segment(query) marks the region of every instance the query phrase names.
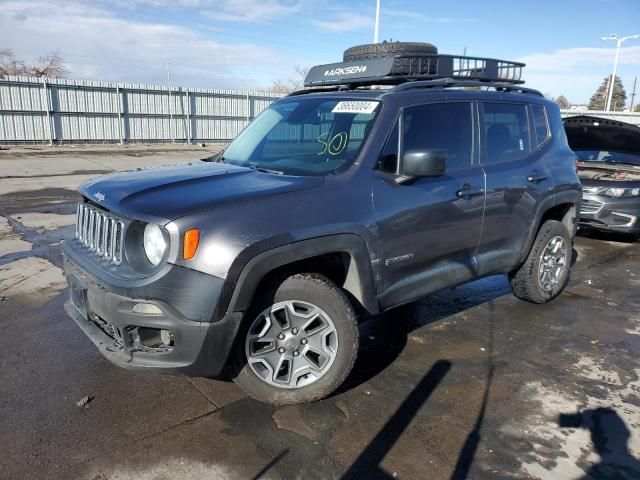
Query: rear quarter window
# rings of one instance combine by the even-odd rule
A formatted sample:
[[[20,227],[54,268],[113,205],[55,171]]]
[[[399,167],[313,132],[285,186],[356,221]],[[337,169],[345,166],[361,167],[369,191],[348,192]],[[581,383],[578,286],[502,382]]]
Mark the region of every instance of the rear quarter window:
[[[537,149],[547,143],[551,136],[546,108],[542,105],[531,104],[532,112],[532,116],[535,134],[536,143]]]

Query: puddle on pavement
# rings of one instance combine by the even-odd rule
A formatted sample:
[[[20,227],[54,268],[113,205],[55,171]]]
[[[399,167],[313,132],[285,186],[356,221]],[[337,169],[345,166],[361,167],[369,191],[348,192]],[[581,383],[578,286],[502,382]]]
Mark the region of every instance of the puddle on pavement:
[[[567,369],[566,379],[575,379],[573,392],[569,385],[550,385],[544,380],[528,382],[520,391],[520,395],[532,404],[524,418],[507,422],[500,429],[500,434],[509,443],[521,446],[520,456],[523,472],[535,478],[545,479],[568,478],[583,478],[586,472],[609,468],[620,473],[616,478],[628,478],[622,474],[628,466],[632,479],[639,472],[640,464],[636,459],[640,457],[640,434],[637,430],[640,425],[640,403],[636,401],[640,392],[640,368],[630,371],[626,382],[622,381],[618,373],[609,369],[603,360],[585,355]],[[603,451],[601,442],[609,443],[610,451]],[[618,450],[613,446],[624,439]]]

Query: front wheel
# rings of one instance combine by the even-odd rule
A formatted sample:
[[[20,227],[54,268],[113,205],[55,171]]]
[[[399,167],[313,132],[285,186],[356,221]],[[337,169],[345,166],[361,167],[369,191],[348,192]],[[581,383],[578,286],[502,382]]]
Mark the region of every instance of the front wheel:
[[[299,274],[274,283],[257,297],[252,307],[247,313],[245,328],[241,331],[241,341],[238,345],[239,353],[244,365],[235,379],[236,383],[253,398],[267,403],[280,404],[304,403],[314,401],[327,396],[343,383],[353,366],[358,351],[358,332],[356,316],[347,297],[335,284],[325,277],[317,274]]]
[[[524,264],[510,274],[510,282],[515,296],[526,301],[539,304],[548,302],[557,296],[564,288],[568,282],[572,251],[572,243],[571,236],[565,225],[558,221],[548,220],[541,227],[537,235],[530,252]]]

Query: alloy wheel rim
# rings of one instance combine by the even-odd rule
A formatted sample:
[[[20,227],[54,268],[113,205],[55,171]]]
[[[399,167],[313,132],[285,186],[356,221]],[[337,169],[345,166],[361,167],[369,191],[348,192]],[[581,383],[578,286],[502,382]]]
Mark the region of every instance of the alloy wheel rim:
[[[269,385],[286,389],[299,388],[312,384],[324,376],[335,360],[338,349],[338,335],[333,321],[322,309],[308,302],[293,300],[279,302],[264,310],[252,323],[245,341],[245,351],[248,364],[257,377]]]
[[[545,292],[551,292],[555,289],[562,279],[565,270],[567,265],[567,254],[566,241],[560,236],[554,236],[547,244],[543,250],[540,258],[539,267],[539,275],[538,279],[541,287]]]

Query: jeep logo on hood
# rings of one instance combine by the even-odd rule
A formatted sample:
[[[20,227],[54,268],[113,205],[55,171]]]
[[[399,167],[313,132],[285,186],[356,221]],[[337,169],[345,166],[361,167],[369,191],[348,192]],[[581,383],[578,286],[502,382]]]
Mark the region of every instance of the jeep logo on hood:
[[[336,68],[329,70],[325,71],[324,75],[325,77],[329,76],[344,75],[364,73],[367,69],[367,65],[356,65],[358,66],[342,67]]]

